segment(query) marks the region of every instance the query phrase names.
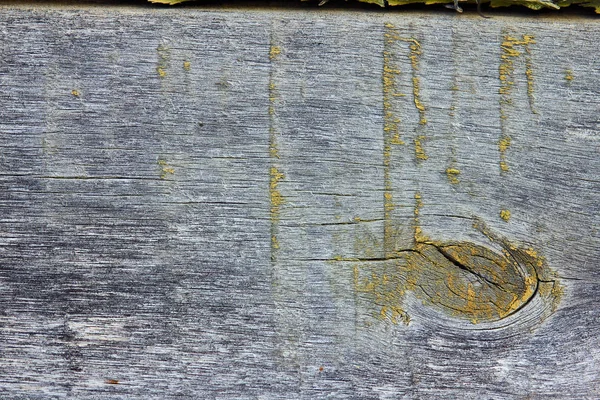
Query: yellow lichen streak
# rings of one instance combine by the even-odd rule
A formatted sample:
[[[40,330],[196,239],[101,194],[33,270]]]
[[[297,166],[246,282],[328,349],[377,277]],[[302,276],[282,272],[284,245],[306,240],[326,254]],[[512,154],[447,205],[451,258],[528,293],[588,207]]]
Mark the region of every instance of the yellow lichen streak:
[[[509,166],[507,161],[506,152],[510,146],[511,142],[511,136],[508,131],[507,121],[509,117],[509,109],[513,107],[513,101],[512,94],[515,83],[515,62],[520,56],[525,56],[525,73],[527,85],[527,92],[530,108],[533,113],[537,113],[534,104],[534,79],[533,64],[531,54],[531,45],[536,43],[532,35],[524,35],[519,39],[505,32],[503,36],[503,40],[501,44],[501,59],[499,67],[499,74],[500,86],[499,90],[500,98],[500,112],[501,136],[498,144],[500,155],[499,167],[501,172],[509,172]]]
[[[417,135],[414,140],[415,150],[415,155],[418,161],[419,160],[426,160],[429,158],[428,157],[423,147],[423,142],[425,141],[426,137],[425,135]]]
[[[510,146],[511,144],[511,137],[505,134],[503,134],[498,143],[498,147],[500,154],[500,168],[502,172],[506,172],[510,170],[509,169],[506,159],[506,152]]]
[[[422,55],[421,45],[415,38],[408,39],[402,39],[410,44],[410,53],[409,57],[411,61],[412,73],[413,95],[413,99],[415,106],[419,112],[420,118],[420,124],[426,124],[427,122],[425,115],[426,109],[422,102],[420,94],[420,80],[417,74],[419,69],[419,64],[421,53]]]
[[[381,241],[374,239],[374,235],[369,233],[362,237],[357,237],[355,248],[358,253],[365,256],[365,260],[337,258],[337,262],[353,262],[354,280],[354,287],[355,293],[363,295],[368,301],[371,317],[377,320],[389,321],[393,324],[403,323],[408,324],[410,320],[402,305],[405,292],[403,279],[397,272],[396,257],[397,238],[396,234],[399,228],[394,222],[394,211],[396,207],[393,194],[394,190],[392,179],[392,158],[395,147],[405,145],[401,135],[400,126],[401,121],[397,108],[396,98],[406,96],[398,90],[398,79],[402,72],[399,67],[400,61],[394,49],[398,42],[402,40],[399,35],[396,27],[390,23],[385,23],[383,35],[383,66],[382,75],[383,129],[383,237]],[[384,257],[383,262],[371,262],[370,260],[379,258],[382,253]]]
[[[566,69],[565,72],[564,78],[567,82],[568,83],[572,83],[570,82],[574,80],[573,70],[571,69]]]
[[[167,75],[167,71],[170,61],[170,49],[166,46],[161,44],[157,47],[158,61],[156,71],[159,78],[165,78]]]
[[[421,44],[416,38],[401,38],[401,40],[408,43],[410,51],[408,56],[410,60],[412,76],[413,100],[415,107],[419,114],[419,126],[417,129],[417,135],[414,140],[415,152],[415,156],[418,161],[426,160],[428,157],[424,149],[423,144],[426,139],[424,132],[424,127],[427,123],[426,113],[426,109],[421,98],[420,79],[418,75],[420,58],[422,53]]]
[[[414,221],[413,225],[414,233],[414,239],[415,243],[417,243],[429,240],[428,237],[424,236],[421,229],[419,217],[423,204],[422,197],[420,192],[416,192],[414,196],[415,201],[414,212]]]
[[[510,220],[511,216],[511,212],[508,210],[503,209],[503,210],[500,211],[500,215],[501,219],[507,222]]]
[[[382,83],[383,87],[383,114],[384,119],[383,136],[383,171],[384,189],[383,194],[384,216],[384,253],[389,254],[394,251],[394,240],[392,220],[392,216],[395,206],[393,196],[393,190],[391,178],[392,148],[395,145],[400,145],[404,144],[400,136],[400,128],[399,130],[400,119],[394,110],[393,103],[393,99],[401,94],[397,88],[397,77],[401,72],[395,61],[393,50],[394,44],[400,39],[395,27],[390,23],[385,23],[384,28],[383,63]]]
[[[269,53],[269,59],[271,66],[269,76],[269,84],[268,88],[269,100],[268,114],[269,118],[269,157],[270,161],[269,178],[269,199],[270,205],[271,235],[271,257],[272,261],[276,261],[276,255],[280,247],[278,237],[278,226],[280,217],[281,207],[285,201],[279,189],[279,184],[285,177],[279,166],[279,156],[278,138],[280,133],[277,126],[276,106],[279,98],[274,72],[275,64],[281,52],[280,48],[274,44],[274,39],[271,38]]]
[[[455,142],[457,130],[456,115],[456,110],[458,105],[459,97],[458,66],[459,62],[456,49],[456,41],[454,33],[452,36],[452,54],[453,60],[452,83],[450,87],[451,101],[448,113],[449,121],[448,132],[448,136],[450,143],[450,147],[451,155],[448,167],[445,170],[447,178],[450,183],[455,185],[460,183],[459,175],[461,171],[457,167],[457,147]]]
[[[279,220],[280,208],[284,201],[283,197],[278,189],[279,182],[286,176],[274,165],[270,169],[270,200],[271,206],[270,210],[272,222],[277,223]]]
[[[460,174],[460,169],[450,167],[446,169],[446,174],[448,179],[450,183],[455,184],[457,184],[461,181],[457,178]]]
[[[354,271],[354,288],[357,293],[361,293],[371,298],[376,307],[371,315],[378,320],[387,320],[394,324],[401,322],[407,325],[410,323],[410,318],[402,306],[403,299],[405,295],[404,283],[399,275],[394,273],[387,274],[385,267],[377,269],[375,265],[371,266],[372,273],[361,275],[361,269],[356,264],[353,269]]]
[[[401,73],[396,55],[393,50],[399,42],[409,43],[414,105],[420,117],[415,136],[415,154],[417,163],[427,158],[422,147],[426,108],[421,99],[418,75],[421,46],[415,39],[403,39],[392,24],[386,23],[384,29],[383,64],[383,111],[384,115],[383,144],[383,237],[363,228],[356,233],[353,256],[347,258],[337,252],[328,262],[346,264],[351,270],[357,313],[365,312],[371,320],[364,323],[369,327],[373,320],[396,323],[410,321],[408,303],[412,307],[414,303],[405,302],[406,294],[410,291],[424,306],[433,307],[444,313],[472,324],[496,323],[528,307],[542,307],[542,312],[534,311],[529,315],[540,315],[539,322],[556,309],[563,288],[547,267],[545,261],[532,250],[524,250],[502,238],[492,235],[482,223],[473,226],[490,240],[487,246],[467,241],[455,241],[445,231],[445,239],[435,239],[435,232],[428,231],[436,226],[427,226],[427,235],[422,230],[423,211],[426,206],[421,191],[415,190],[412,220],[413,236],[402,246],[396,240],[395,233],[410,226],[410,222],[401,224],[393,215],[395,208],[392,175],[394,145],[402,142],[400,136],[400,125],[394,97],[399,95],[397,87]],[[511,87],[514,83],[512,58],[521,53],[514,46],[525,46],[534,41],[530,36],[523,36],[522,40],[512,41],[507,45],[501,68],[501,83],[502,107],[510,102]],[[455,165],[455,153],[446,171],[450,183],[458,183],[459,170]],[[498,143],[501,154],[505,154],[511,144],[511,136],[505,135]],[[507,221],[511,217],[507,210],[503,210],[499,217]],[[279,171],[274,170],[271,175],[276,177]],[[359,227],[361,219],[354,221]]]
[[[382,76],[383,94],[384,133],[383,142],[384,190],[383,194],[384,208],[384,252],[389,255],[393,253],[396,239],[394,233],[398,228],[392,226],[392,215],[395,208],[391,176],[393,149],[393,145],[404,145],[400,132],[400,124],[401,120],[395,108],[395,98],[406,96],[398,90],[398,78],[401,74],[399,62],[393,48],[400,42],[408,44],[407,54],[411,67],[410,80],[412,84],[413,100],[414,105],[419,115],[419,122],[414,140],[415,157],[417,161],[422,161],[428,158],[423,145],[426,138],[424,131],[424,126],[427,122],[426,115],[426,109],[421,98],[420,90],[420,82],[418,74],[420,57],[422,53],[421,45],[417,39],[400,37],[397,27],[390,23],[384,23],[383,70]]]
[[[269,55],[269,59],[272,61],[277,59],[277,58],[281,52],[281,48],[272,44],[270,47]]]
[[[166,160],[160,158],[157,162],[160,168],[160,179],[165,179],[170,175],[174,175],[175,171],[175,169],[168,164]]]

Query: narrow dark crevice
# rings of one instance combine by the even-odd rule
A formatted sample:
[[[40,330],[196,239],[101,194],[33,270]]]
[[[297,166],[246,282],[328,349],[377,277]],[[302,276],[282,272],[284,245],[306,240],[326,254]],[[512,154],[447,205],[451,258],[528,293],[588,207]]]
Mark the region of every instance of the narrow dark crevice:
[[[433,246],[440,252],[440,254],[443,256],[450,262],[454,265],[460,269],[470,273],[474,275],[485,282],[501,290],[506,291],[504,287],[497,283],[490,280],[476,271],[470,268],[459,261],[441,247],[436,245]]]
[[[403,260],[406,258],[398,255],[399,256],[380,257],[376,257],[362,258],[358,257],[338,258],[312,258],[296,259],[299,261],[313,261],[336,262],[382,262],[398,260]],[[395,251],[395,253],[414,253],[421,254],[419,251],[412,249],[404,249]]]

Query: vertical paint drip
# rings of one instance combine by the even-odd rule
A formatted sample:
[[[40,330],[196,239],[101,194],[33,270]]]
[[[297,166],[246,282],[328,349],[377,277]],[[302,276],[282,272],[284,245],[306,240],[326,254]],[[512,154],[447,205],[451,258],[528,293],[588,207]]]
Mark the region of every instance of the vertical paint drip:
[[[419,220],[420,211],[423,206],[422,197],[420,192],[416,192],[414,196],[415,201],[414,212],[414,222],[413,226],[414,232],[414,239],[415,243],[420,243],[428,241],[429,239],[427,236],[423,235],[422,230],[420,226],[420,218]]]
[[[419,123],[424,126],[427,122],[425,114],[426,109],[421,99],[420,92],[420,80],[417,74],[419,69],[419,64],[421,53],[422,55],[421,44],[414,38],[407,39],[401,39],[410,44],[410,52],[409,57],[411,62],[412,74],[413,94],[413,98],[414,104],[419,113],[420,119]]]
[[[393,145],[405,145],[400,134],[400,119],[394,107],[394,98],[406,96],[398,90],[398,78],[401,74],[394,48],[398,42],[408,43],[408,57],[411,67],[411,79],[414,105],[419,115],[419,122],[416,129],[417,135],[414,140],[415,148],[415,157],[419,162],[428,158],[423,147],[423,143],[426,138],[424,134],[424,127],[427,123],[426,114],[426,108],[423,103],[420,92],[420,80],[418,75],[420,58],[422,53],[421,44],[414,38],[404,38],[400,36],[396,27],[390,23],[385,23],[384,28],[383,63],[382,81],[383,87],[383,103],[384,125],[383,143],[384,189],[383,193],[384,199],[384,255],[389,256],[396,251],[396,240],[395,233],[397,229],[393,223],[393,212],[396,206],[394,201],[392,180],[391,176],[392,166]]]
[[[456,44],[455,35],[453,29],[452,38],[452,51],[453,59],[452,84],[450,88],[451,94],[451,101],[448,114],[449,118],[449,130],[448,134],[451,141],[450,146],[451,156],[449,164],[445,171],[449,183],[454,184],[460,183],[459,174],[460,176],[460,171],[457,166],[456,146],[455,142],[456,132],[456,111],[458,103],[458,92],[459,94],[457,59],[456,55]]]
[[[427,123],[426,114],[426,109],[422,101],[420,91],[420,79],[418,75],[420,58],[422,53],[421,44],[414,38],[404,38],[402,41],[409,43],[409,57],[411,65],[412,78],[413,100],[415,107],[419,114],[419,125],[417,128],[417,135],[414,140],[415,150],[415,156],[418,162],[428,159],[428,157],[423,147],[423,143],[426,139],[424,132],[424,127]]]
[[[167,74],[167,70],[169,66],[170,62],[170,50],[166,45],[161,44],[157,48],[158,61],[156,69],[157,74],[161,79],[166,78]]]
[[[499,74],[500,86],[499,90],[500,98],[500,112],[501,136],[499,140],[498,145],[500,156],[500,172],[509,172],[509,166],[507,162],[506,153],[511,144],[511,137],[508,131],[507,121],[509,109],[513,107],[513,103],[512,94],[515,83],[515,61],[525,53],[525,72],[527,83],[527,91],[531,112],[536,113],[534,106],[534,77],[531,56],[531,52],[530,45],[535,43],[534,37],[530,35],[522,35],[521,39],[516,38],[505,32],[503,38],[501,45],[501,60],[499,68]]]
[[[401,96],[397,88],[397,77],[400,73],[398,66],[394,63],[393,46],[400,39],[394,26],[390,23],[386,23],[384,27],[383,66],[382,80],[383,86],[383,111],[384,115],[383,144],[383,158],[384,190],[383,194],[384,218],[384,254],[387,256],[394,252],[394,242],[392,213],[395,207],[393,196],[393,190],[391,178],[391,168],[392,146],[402,144],[399,128],[400,120],[394,111],[393,106],[393,101],[394,97]]]
[[[537,115],[537,111],[535,107],[534,84],[533,64],[530,45],[536,43],[533,36],[529,35],[523,35],[523,39],[522,41],[525,51],[525,70],[527,82],[527,91],[530,108],[531,112]]]
[[[452,94],[452,98],[450,108],[450,110],[448,114],[450,119],[450,130],[449,134],[452,141],[455,137],[456,130],[455,127],[456,121],[455,114],[458,94],[458,87],[456,75],[456,70],[454,73],[453,84],[451,88]],[[460,183],[459,177],[460,171],[457,167],[457,163],[456,148],[454,143],[451,143],[450,149],[451,153],[451,157],[449,165],[446,169],[446,174],[448,181],[452,184],[456,184]]]
[[[276,112],[275,108],[278,100],[278,93],[274,75],[274,64],[281,52],[280,48],[274,44],[274,39],[271,38],[269,53],[269,59],[271,66],[269,76],[269,85],[268,89],[269,97],[269,105],[268,109],[269,121],[269,157],[270,161],[269,178],[270,216],[271,228],[270,226],[271,243],[271,258],[272,262],[276,261],[276,255],[280,247],[278,237],[278,225],[280,217],[280,210],[283,203],[284,199],[279,189],[279,182],[285,178],[278,165],[279,155],[278,140],[279,132],[277,129]]]

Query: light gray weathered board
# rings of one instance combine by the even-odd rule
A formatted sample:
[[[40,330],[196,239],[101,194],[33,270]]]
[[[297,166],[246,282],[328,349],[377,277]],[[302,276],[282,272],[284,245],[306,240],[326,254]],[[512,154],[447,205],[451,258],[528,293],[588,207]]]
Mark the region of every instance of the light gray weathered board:
[[[250,10],[90,8],[11,5],[0,6],[0,397],[4,399],[296,399],[595,399],[600,398],[600,74],[600,25],[593,19],[480,18],[468,15]]]

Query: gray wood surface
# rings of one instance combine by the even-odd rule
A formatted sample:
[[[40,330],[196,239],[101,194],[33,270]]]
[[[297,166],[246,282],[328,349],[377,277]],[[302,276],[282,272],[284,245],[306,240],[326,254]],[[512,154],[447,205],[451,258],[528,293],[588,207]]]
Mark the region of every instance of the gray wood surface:
[[[600,60],[598,56],[600,25],[593,19],[478,18],[467,15],[245,10],[100,8],[17,6],[5,2],[0,8],[0,398],[7,399],[296,399],[600,399]]]

